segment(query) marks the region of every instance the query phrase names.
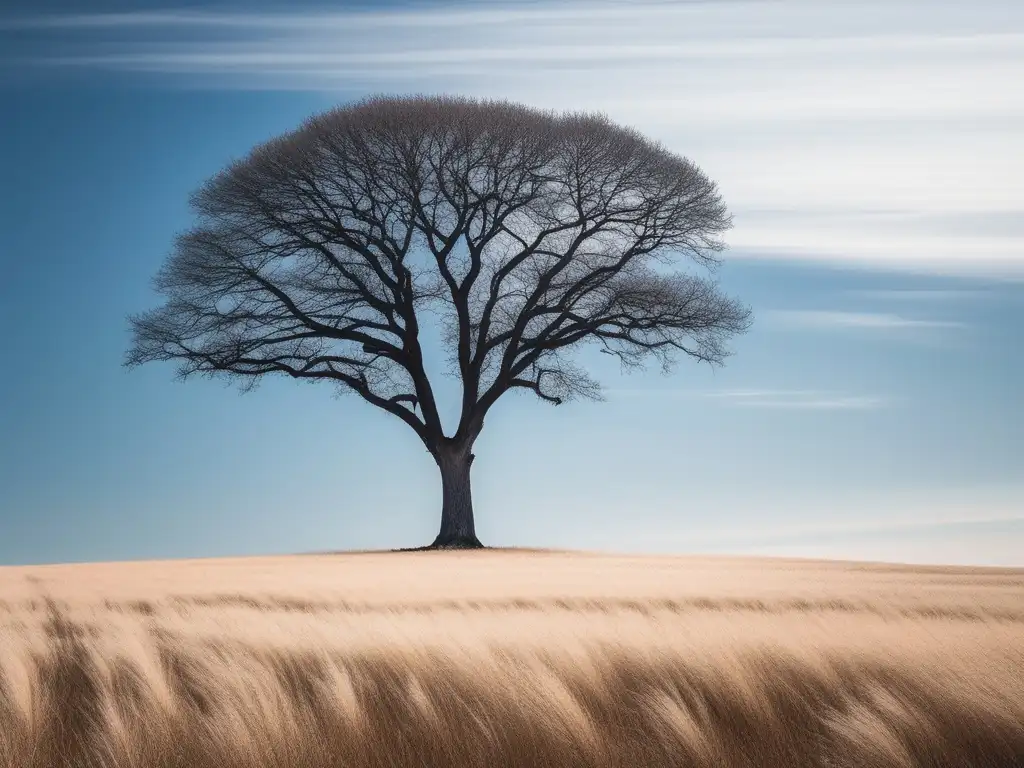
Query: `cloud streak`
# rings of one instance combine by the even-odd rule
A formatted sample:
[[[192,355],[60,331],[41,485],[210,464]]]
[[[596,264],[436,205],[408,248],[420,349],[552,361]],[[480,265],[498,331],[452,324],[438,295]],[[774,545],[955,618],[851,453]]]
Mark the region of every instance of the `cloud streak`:
[[[962,328],[966,325],[956,321],[913,319],[890,313],[809,310],[770,310],[762,314],[767,318],[787,325],[817,328],[857,328],[887,330],[900,329],[939,329]]]
[[[717,392],[706,393],[706,397],[713,398],[738,407],[798,410],[868,410],[882,407],[888,403],[885,398],[874,396],[861,396],[811,390],[726,390]]]
[[[197,87],[314,90],[342,99],[373,91],[453,92],[521,101],[547,108],[598,110],[656,137],[672,149],[691,157],[718,182],[737,222],[728,238],[734,258],[791,260],[1004,279],[1024,279],[1024,159],[1018,147],[1024,120],[1024,59],[1024,4],[1007,0],[981,0],[970,5],[938,0],[923,15],[916,0],[839,0],[825,5],[807,0],[632,3],[543,1],[527,6],[498,5],[469,10],[462,4],[387,11],[220,12],[152,11],[0,19],[0,46],[11,41],[8,63],[18,50],[17,72],[57,76],[68,69],[164,78]]]
[[[696,533],[691,537],[690,546],[724,546],[739,544],[758,546],[766,546],[805,542],[820,544],[831,539],[853,537],[877,541],[884,540],[888,536],[904,534],[926,535],[966,527],[986,527],[996,525],[1018,525],[1024,522],[1024,515],[1010,511],[986,515],[981,509],[973,514],[969,512],[942,515],[939,519],[906,519],[906,510],[894,510],[894,520],[869,519],[847,523],[820,523],[809,522],[804,525],[780,525],[777,529],[746,530],[742,529],[715,533]]]
[[[887,406],[891,402],[889,398],[816,390],[776,389],[737,389],[706,392],[665,388],[636,389],[615,388],[604,391],[614,398],[622,397],[641,398],[675,398],[708,399],[730,407],[820,411],[831,410],[871,410]]]
[[[878,289],[874,290],[858,290],[849,292],[853,295],[863,298],[887,301],[938,302],[954,301],[980,298],[989,294],[988,291],[977,289]]]
[[[1004,523],[1015,524],[1024,522],[1024,488],[1010,486],[1006,487],[975,487],[908,490],[883,494],[867,493],[861,497],[822,500],[817,504],[794,505],[791,500],[781,501],[761,500],[756,511],[756,523],[717,530],[694,531],[691,536],[702,543],[746,542],[768,544],[805,539],[812,540],[836,536],[918,532],[963,526],[980,526]],[[766,526],[760,520],[778,518],[778,524]],[[800,514],[804,519],[793,520],[794,514]]]
[[[467,10],[460,7],[437,4],[429,11],[402,9],[383,11],[309,11],[296,13],[179,11],[100,12],[89,14],[53,14],[0,19],[0,29],[85,29],[139,27],[233,27],[275,30],[296,29],[313,32],[327,28],[414,27],[450,27],[498,25],[511,23],[564,21],[575,22],[617,21],[634,19],[637,13],[660,20],[685,16],[687,7],[705,3],[750,5],[750,0],[691,0],[673,5],[663,4],[567,3],[529,8],[501,7]]]
[[[841,2],[824,12],[814,2],[772,2],[768,0],[678,0],[674,2],[630,2],[599,0],[588,2],[533,3],[532,7],[499,2],[483,9],[435,2],[429,9],[398,8],[384,11],[338,11],[322,9],[293,12],[230,11],[226,12],[170,10],[28,15],[0,18],[0,28],[33,29],[63,28],[82,29],[134,27],[244,27],[276,30],[294,28],[313,30],[334,26],[361,27],[503,25],[518,22],[566,22],[576,27],[583,23],[585,30],[608,21],[625,22],[632,28],[639,27],[657,30],[666,22],[698,21],[702,35],[713,29],[728,31],[727,21],[739,10],[747,12],[742,20],[733,19],[733,23],[755,28],[765,35],[792,34],[792,16],[801,14],[815,30],[840,34],[856,33],[881,26],[899,33],[926,27],[930,32],[973,32],[1006,30],[1008,21],[1019,21],[1023,15],[1012,3],[980,2],[969,10],[954,2],[935,2],[927,19],[908,14],[906,4],[883,2]]]

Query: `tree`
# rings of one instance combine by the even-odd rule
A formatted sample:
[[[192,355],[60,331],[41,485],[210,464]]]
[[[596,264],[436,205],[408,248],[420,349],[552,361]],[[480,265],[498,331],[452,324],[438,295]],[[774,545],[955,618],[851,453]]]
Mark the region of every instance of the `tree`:
[[[521,388],[554,405],[576,397],[601,399],[600,386],[571,358],[571,352],[590,342],[631,368],[654,359],[667,371],[680,354],[717,366],[728,355],[724,341],[749,327],[750,310],[720,293],[714,281],[670,268],[684,256],[713,274],[731,220],[715,186],[692,162],[599,114],[554,114],[511,103],[446,97],[374,97],[310,118],[295,131],[263,144],[210,179],[190,198],[198,223],[179,237],[154,282],[166,303],[130,319],[134,336],[125,364],[130,367],[149,361],[177,361],[179,376],[222,375],[237,379],[245,391],[269,373],[330,382],[406,422],[440,468],[443,496],[440,530],[432,547],[477,547],[470,482],[473,447],[490,409],[505,392]],[[451,373],[462,381],[461,414],[456,428],[446,436],[421,349],[421,323],[426,312],[436,313],[444,333]]]

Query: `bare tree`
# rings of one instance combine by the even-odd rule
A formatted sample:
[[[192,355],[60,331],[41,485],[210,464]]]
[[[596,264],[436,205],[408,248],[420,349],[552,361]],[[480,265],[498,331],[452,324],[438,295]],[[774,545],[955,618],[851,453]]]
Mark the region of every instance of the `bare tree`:
[[[166,303],[131,319],[135,337],[125,365],[173,359],[182,378],[195,374],[236,376],[246,390],[267,373],[330,381],[402,420],[413,430],[440,467],[443,494],[440,530],[432,547],[477,547],[470,487],[471,452],[489,411],[503,394],[519,387],[554,405],[576,397],[601,399],[600,385],[572,361],[570,352],[590,342],[631,368],[653,358],[667,371],[680,354],[715,365],[727,357],[724,340],[750,326],[749,309],[720,293],[712,280],[670,269],[684,256],[712,273],[731,221],[715,185],[692,162],[598,114],[553,114],[510,103],[450,97],[372,98],[310,118],[297,130],[260,146],[206,182],[190,199],[198,224],[179,238],[154,283]],[[462,381],[461,413],[457,427],[446,436],[421,349],[421,322],[430,310],[441,320],[452,373]]]

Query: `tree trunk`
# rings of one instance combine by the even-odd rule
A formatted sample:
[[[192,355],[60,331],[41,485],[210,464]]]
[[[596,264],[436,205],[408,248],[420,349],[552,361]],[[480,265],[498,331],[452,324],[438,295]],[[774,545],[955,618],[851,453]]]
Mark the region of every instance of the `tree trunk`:
[[[474,456],[469,449],[450,446],[445,446],[437,451],[435,455],[441,474],[443,496],[440,531],[430,548],[459,549],[479,548],[483,546],[476,536],[475,531],[470,479],[470,470]]]

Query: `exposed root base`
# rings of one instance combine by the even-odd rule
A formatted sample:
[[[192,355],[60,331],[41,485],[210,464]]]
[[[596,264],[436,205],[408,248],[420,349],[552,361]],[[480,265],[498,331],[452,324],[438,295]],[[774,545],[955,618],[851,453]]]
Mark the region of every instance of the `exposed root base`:
[[[444,538],[438,537],[432,544],[425,546],[399,549],[393,551],[404,552],[446,550],[454,550],[485,549],[486,547],[475,537],[452,537]]]
[[[441,539],[439,536],[430,546],[430,548],[437,549],[481,549],[485,547],[475,536],[469,537],[458,536]]]

